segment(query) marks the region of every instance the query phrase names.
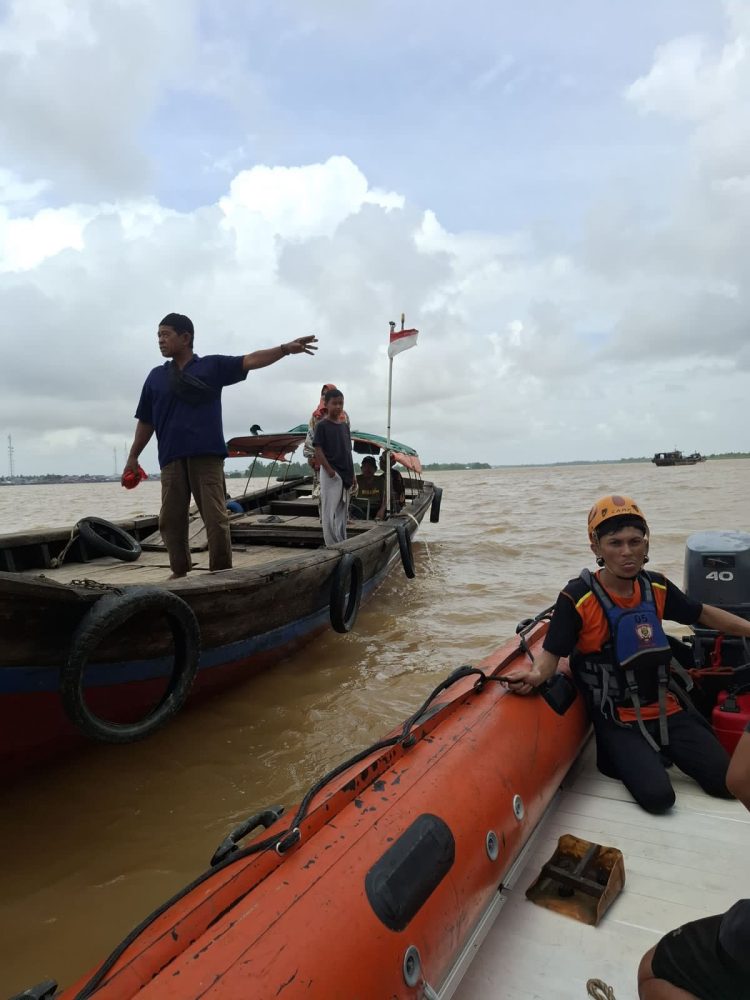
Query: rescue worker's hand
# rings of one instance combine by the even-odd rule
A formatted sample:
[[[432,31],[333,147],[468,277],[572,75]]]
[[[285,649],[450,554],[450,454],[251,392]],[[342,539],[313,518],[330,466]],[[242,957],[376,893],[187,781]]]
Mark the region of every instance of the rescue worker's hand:
[[[501,676],[501,680],[507,684],[509,690],[513,693],[523,695],[528,695],[546,679],[535,665],[527,667],[520,667],[511,670]]]
[[[330,467],[326,469],[327,473],[330,478],[335,478],[336,474],[334,469]]]

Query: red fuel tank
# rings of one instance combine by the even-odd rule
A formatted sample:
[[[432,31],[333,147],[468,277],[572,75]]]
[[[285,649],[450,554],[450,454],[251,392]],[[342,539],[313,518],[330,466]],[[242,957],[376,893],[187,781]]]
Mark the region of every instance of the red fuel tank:
[[[719,692],[717,704],[712,711],[712,728],[718,739],[731,756],[746,726],[750,720],[750,693],[729,696],[727,692]]]

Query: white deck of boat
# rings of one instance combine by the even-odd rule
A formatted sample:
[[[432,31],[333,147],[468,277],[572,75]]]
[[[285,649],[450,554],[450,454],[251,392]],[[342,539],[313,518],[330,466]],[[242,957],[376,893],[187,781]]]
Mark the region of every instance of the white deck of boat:
[[[539,832],[504,906],[453,996],[458,1000],[587,1000],[587,980],[595,977],[612,986],[617,1000],[637,1000],[637,969],[641,957],[664,933],[685,922],[725,910],[739,898],[750,896],[750,814],[737,802],[712,799],[674,767],[669,771],[678,799],[669,815],[651,816],[636,805],[620,783],[601,776],[594,766],[593,745],[589,745]],[[525,892],[556,848],[558,836],[567,833],[622,850],[625,860],[626,886],[596,928],[538,907],[525,899]]]

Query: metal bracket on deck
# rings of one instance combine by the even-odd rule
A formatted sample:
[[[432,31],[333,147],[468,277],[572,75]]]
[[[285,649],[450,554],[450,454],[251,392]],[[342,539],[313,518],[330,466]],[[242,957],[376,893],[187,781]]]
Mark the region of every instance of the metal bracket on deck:
[[[526,892],[527,898],[541,906],[595,926],[623,888],[625,880],[624,862],[622,852],[615,848],[606,847],[569,835],[563,835],[559,839],[557,848],[550,860],[544,864],[538,878]]]

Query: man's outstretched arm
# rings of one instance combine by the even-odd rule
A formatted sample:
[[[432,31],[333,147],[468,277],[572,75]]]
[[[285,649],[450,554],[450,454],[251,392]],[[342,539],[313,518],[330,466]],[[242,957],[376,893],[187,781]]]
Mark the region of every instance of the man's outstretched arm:
[[[243,359],[243,371],[259,369],[274,364],[287,355],[300,353],[313,354],[317,349],[317,336],[309,335],[282,344],[276,347],[256,351],[245,355]]]

